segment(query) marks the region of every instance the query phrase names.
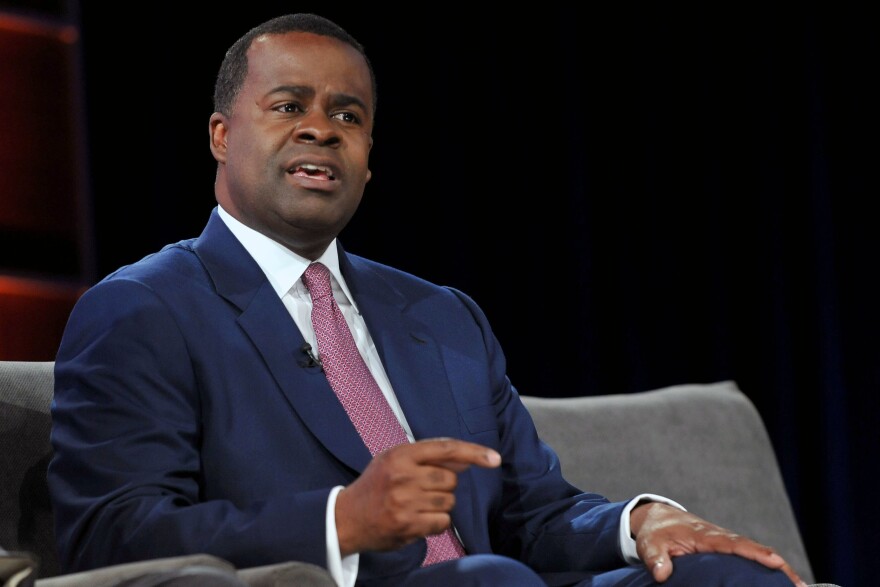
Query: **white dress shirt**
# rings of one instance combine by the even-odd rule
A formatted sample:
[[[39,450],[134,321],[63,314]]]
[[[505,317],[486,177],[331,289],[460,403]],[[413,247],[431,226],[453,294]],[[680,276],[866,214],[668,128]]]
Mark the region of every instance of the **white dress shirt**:
[[[276,241],[244,225],[218,205],[219,216],[264,272],[270,284],[284,304],[306,341],[314,349],[318,349],[316,337],[311,321],[311,298],[301,278],[305,270],[312,261],[298,255]],[[351,331],[360,352],[395,414],[400,421],[410,441],[414,441],[413,435],[397,400],[366,325],[340,272],[336,242],[335,238],[324,253],[314,261],[323,263],[330,271],[333,294]],[[342,487],[336,487],[331,493],[327,504],[326,525],[328,570],[340,587],[354,587],[360,557],[357,553],[343,558],[340,553],[335,520],[335,499]],[[659,501],[684,509],[674,501],[654,494],[642,494],[633,499],[623,511],[619,537],[621,552],[628,563],[635,564],[640,562],[630,530],[629,511],[642,500]]]

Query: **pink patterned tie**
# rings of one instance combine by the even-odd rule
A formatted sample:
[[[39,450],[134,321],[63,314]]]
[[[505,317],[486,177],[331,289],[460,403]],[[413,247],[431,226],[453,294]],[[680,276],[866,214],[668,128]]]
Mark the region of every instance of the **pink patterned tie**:
[[[320,360],[329,383],[336,394],[371,454],[375,456],[380,452],[396,445],[408,442],[406,434],[360,354],[339,307],[332,294],[329,270],[322,263],[312,263],[304,272],[303,281],[311,296],[313,304],[311,319],[317,338]],[[466,553],[451,528],[438,535],[427,536],[427,554],[422,566],[462,557]]]

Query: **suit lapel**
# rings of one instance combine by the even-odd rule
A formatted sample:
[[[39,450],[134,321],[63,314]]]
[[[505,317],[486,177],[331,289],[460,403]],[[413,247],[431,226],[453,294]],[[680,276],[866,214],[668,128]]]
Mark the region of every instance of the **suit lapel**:
[[[304,340],[274,290],[266,283],[249,307],[242,313],[239,322],[262,355],[279,386],[287,399],[313,434],[338,458],[354,470],[361,471],[367,466],[371,456],[319,367],[302,367],[301,363],[305,357],[301,350]],[[287,329],[277,328],[287,321],[291,327]]]
[[[357,258],[347,256],[340,247],[340,263],[345,278],[363,316],[378,351],[395,393],[416,440],[443,437],[461,437],[461,421],[451,389],[439,346],[423,324],[409,312],[406,299],[379,275]],[[456,506],[452,513],[453,522],[460,531],[466,547],[468,537],[474,534],[474,489],[472,475],[468,470],[459,475],[456,491]]]
[[[262,356],[283,394],[309,430],[339,459],[354,470],[363,471],[370,459],[370,455],[320,369],[316,367],[302,367],[301,363],[306,357],[302,350],[304,340],[301,333],[257,264],[227,228],[215,211],[195,247],[214,283],[219,294],[240,309],[239,324]]]
[[[410,315],[404,297],[371,269],[344,254],[340,246],[341,268],[378,351],[398,400],[416,439],[450,436],[460,436],[459,419],[438,345],[422,323]]]

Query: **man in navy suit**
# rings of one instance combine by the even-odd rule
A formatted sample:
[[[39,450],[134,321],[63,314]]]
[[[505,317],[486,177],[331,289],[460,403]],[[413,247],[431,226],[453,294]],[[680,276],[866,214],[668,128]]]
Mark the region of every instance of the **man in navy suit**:
[[[106,277],[82,296],[72,313],[57,356],[52,460],[49,476],[62,564],[66,572],[161,556],[208,552],[243,567],[300,559],[326,567],[340,585],[559,585],[790,586],[801,581],[774,550],[693,516],[668,498],[647,493],[617,504],[572,486],[561,476],[557,456],[539,438],[507,375],[504,355],[482,310],[465,294],[344,251],[337,237],[358,208],[367,182],[376,96],[374,73],[361,45],[335,24],[312,14],[277,17],[248,32],[228,51],[216,80],[215,111],[209,124],[211,150],[218,163],[214,192],[218,203],[199,238],[178,242]],[[309,318],[311,302],[301,276],[316,260],[330,269],[334,293],[365,361],[410,439],[372,458],[320,369],[322,352]],[[452,527],[466,552],[464,557],[425,566],[426,537]]]

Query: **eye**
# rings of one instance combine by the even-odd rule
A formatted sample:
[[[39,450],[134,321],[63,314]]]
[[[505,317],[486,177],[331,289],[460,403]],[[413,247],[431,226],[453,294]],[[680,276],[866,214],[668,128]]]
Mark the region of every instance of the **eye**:
[[[272,109],[284,113],[294,113],[303,111],[299,104],[290,102],[289,102],[278,105]]]
[[[360,123],[360,118],[355,114],[351,112],[348,111],[344,112],[340,112],[333,115],[333,117],[344,122],[355,124]]]

